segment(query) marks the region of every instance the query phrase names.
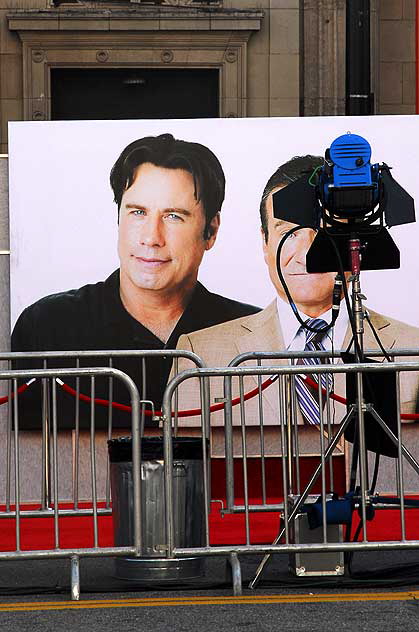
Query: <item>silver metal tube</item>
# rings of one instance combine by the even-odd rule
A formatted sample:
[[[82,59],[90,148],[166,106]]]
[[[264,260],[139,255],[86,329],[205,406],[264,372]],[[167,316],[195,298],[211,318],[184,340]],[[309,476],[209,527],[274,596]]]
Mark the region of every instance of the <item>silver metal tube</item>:
[[[321,485],[322,511],[323,515],[322,519],[323,541],[327,541],[326,500],[326,464],[324,452],[325,452],[324,437],[324,418],[323,403],[322,392],[321,377],[319,374],[318,385],[319,413],[320,427],[320,436],[321,480]]]
[[[173,490],[173,462],[172,439],[171,408],[171,398],[166,397],[167,390],[164,395],[163,416],[163,430],[164,464],[165,488],[165,512],[166,534],[167,557],[173,558],[174,539],[173,501],[174,503]]]
[[[141,450],[140,408],[138,392],[132,379],[119,371],[112,369],[122,377],[130,391],[131,405],[132,461],[134,500],[133,507],[134,537],[135,555],[139,557],[142,553],[143,544],[142,529],[142,514],[141,479],[140,475],[141,471],[141,461],[142,457]]]
[[[246,430],[246,423],[244,395],[244,388],[243,379],[240,375],[239,380],[240,406],[241,436],[242,442],[243,481],[244,491],[245,521],[246,544],[250,544],[250,535],[249,512],[249,494],[248,487],[247,464],[247,453]]]
[[[77,358],[75,357],[86,358],[103,358],[107,359],[110,357],[116,358],[129,356],[134,357],[160,357],[163,355],[166,357],[180,357],[187,358],[193,362],[197,367],[203,367],[204,365],[200,357],[192,352],[184,350],[171,349],[159,350],[137,350],[129,349],[127,350],[105,350],[85,351],[81,350],[29,352],[0,352],[0,361],[8,360],[35,359],[43,358],[48,359]],[[414,353],[404,355],[415,355]],[[403,355],[403,353],[398,354]]]
[[[80,578],[79,561],[79,557],[74,554],[71,558],[71,596],[72,600],[77,601],[80,599]]]
[[[284,514],[285,534],[286,542],[289,543],[289,539],[288,504],[289,491],[288,478],[288,473],[289,471],[287,465],[289,454],[288,456],[285,434],[286,417],[287,411],[285,376],[281,375],[278,381],[279,412],[280,432],[280,445],[282,457],[281,461],[282,465],[282,474],[284,505]]]
[[[76,389],[75,412],[74,446],[73,447],[73,499],[74,507],[78,509],[79,497],[79,470],[80,448],[80,402],[79,398],[80,392],[80,378],[76,376]],[[76,368],[80,368],[80,359],[76,357]]]
[[[7,384],[8,399],[7,410],[7,421],[6,444],[6,494],[5,499],[6,511],[10,511],[11,491],[11,465],[12,443],[12,413],[13,409],[12,390],[12,381],[8,379]],[[10,360],[8,363],[10,370]]]
[[[208,378],[204,378],[203,380],[200,380],[200,392],[201,412],[202,434],[204,439],[210,439],[211,432],[210,419],[210,382]],[[206,536],[209,540],[209,520],[208,513],[210,509],[210,495],[211,484],[210,467],[208,467],[204,473],[204,500],[206,516],[205,524]],[[175,395],[175,399],[178,392],[176,388]],[[207,450],[205,445],[205,455]]]
[[[385,422],[381,418],[373,408],[370,412],[372,414],[383,430],[396,446],[398,445],[398,440],[397,438]],[[413,456],[406,447],[402,443],[401,449],[404,457],[415,472],[419,475],[419,464]]]
[[[367,477],[366,451],[365,434],[364,411],[364,407],[362,373],[358,372],[356,377],[357,389],[357,411],[358,427],[359,449],[360,475],[361,501],[361,516],[363,528],[363,540],[367,541],[366,510],[366,504],[368,500]]]
[[[382,542],[341,542],[319,543],[278,544],[251,546],[242,545],[236,546],[213,546],[209,548],[203,547],[183,548],[179,547],[174,550],[176,557],[197,556],[225,556],[234,551],[238,555],[259,553],[269,557],[273,554],[280,553],[294,554],[306,552],[307,553],[319,553],[347,551],[378,551],[401,550],[417,550],[419,547],[419,540],[408,540],[397,542],[392,541]],[[248,587],[254,588],[254,579]]]
[[[174,436],[177,437],[178,435],[178,420],[179,420],[178,416],[179,398],[179,393],[177,388],[174,394]],[[178,375],[178,359],[176,356],[174,359],[174,373]]]
[[[298,407],[295,384],[295,376],[288,376],[290,387],[291,398],[290,405],[290,423],[293,433],[293,450],[292,457],[295,468],[296,475],[295,476],[295,487],[291,488],[290,492],[298,496],[301,492],[300,463],[300,449],[299,444],[298,421],[297,413]]]
[[[397,444],[398,452],[398,457],[397,461],[399,465],[398,478],[398,486],[400,490],[399,496],[400,500],[400,511],[401,531],[401,535],[403,542],[406,538],[405,512],[404,491],[404,478],[402,454],[402,430],[400,414],[400,373],[396,371],[396,393],[397,415],[397,426],[398,440]]]
[[[39,509],[29,510],[25,509],[20,511],[21,517],[30,518],[40,518],[51,517],[51,509]],[[59,513],[62,516],[68,516],[66,517],[74,516],[78,517],[85,516],[93,516],[93,509],[85,509],[79,508],[77,509],[61,509]],[[0,511],[0,519],[6,519],[16,517],[16,512],[14,511],[6,512],[8,511]],[[98,508],[98,515],[112,515],[112,509]]]
[[[287,457],[286,455],[288,469],[287,476],[288,484],[288,488],[289,492],[293,489],[294,485],[293,465],[293,428],[291,423],[290,417],[287,413],[289,408],[288,402],[290,402],[290,385],[289,380],[287,375],[285,377],[283,385],[284,395],[284,401],[285,409],[286,413],[284,418],[285,422],[286,436],[286,447]]]
[[[141,358],[142,378],[142,385],[141,400],[143,401],[147,399],[147,381],[146,366],[146,362],[144,357]],[[140,437],[144,436],[145,420],[145,415],[146,407],[144,403],[140,403]]]
[[[207,547],[209,544],[209,518],[210,496],[210,469],[209,471],[210,464],[208,456],[209,447],[208,446],[208,437],[205,430],[205,426],[203,426],[202,431],[202,446],[203,458],[202,462],[203,476],[204,507],[205,514],[204,515],[205,540]]]
[[[210,384],[209,379],[204,377],[204,379],[200,381],[200,393],[201,409],[201,413],[202,425],[206,436],[209,437],[210,435]]]
[[[14,409],[14,455],[15,477],[15,500],[16,522],[16,551],[20,551],[20,471],[19,442],[19,423],[18,412],[17,379],[13,379],[13,389],[16,394],[13,401]]]
[[[333,429],[331,421],[331,413],[330,408],[331,402],[329,389],[327,387],[326,392],[326,401],[325,405],[326,415],[326,421],[328,439],[333,436]],[[329,468],[330,488],[333,492],[334,488],[334,477],[333,456],[329,461]],[[334,379],[332,385],[332,390],[334,390]]]
[[[273,366],[251,367],[245,367],[234,368],[232,367],[222,368],[199,368],[186,370],[171,379],[167,388],[171,394],[180,383],[186,380],[195,377],[220,377],[227,376],[270,375],[274,374],[283,375],[292,375],[301,373],[301,368],[297,366]],[[389,365],[381,363],[365,363],[357,364],[336,365],[327,365],[327,373],[357,373],[364,372],[379,373],[383,371],[389,372]],[[396,362],[392,364],[391,369],[401,371],[419,371],[419,362]],[[318,374],[326,372],[324,365],[311,365],[304,368],[304,372],[308,374]]]
[[[226,506],[229,511],[234,507],[234,445],[233,436],[232,403],[232,380],[231,376],[226,376],[224,379],[224,398],[225,402],[224,411],[225,452],[226,480]]]
[[[262,500],[262,504],[266,504],[266,500],[267,496],[266,491],[266,470],[265,449],[264,426],[263,404],[262,395],[262,391],[261,387],[262,383],[262,379],[260,375],[257,376],[258,388],[258,399],[259,421],[260,448],[261,456],[261,470]],[[256,365],[261,366],[261,361],[259,358]]]
[[[41,501],[41,505],[45,508],[50,506],[51,500],[51,489],[50,466],[50,434],[49,411],[49,381],[46,379],[42,379],[42,452]],[[47,371],[47,360],[44,358],[43,367]]]
[[[238,555],[259,553],[264,554],[287,553],[298,553],[305,552],[309,553],[322,552],[359,551],[417,550],[419,546],[419,540],[408,540],[404,542],[389,541],[385,542],[345,542],[310,544],[293,544],[248,546],[244,545],[234,546],[223,546],[180,548],[173,549],[176,557],[205,556],[226,556],[233,552]],[[64,549],[40,551],[0,552],[0,559],[5,561],[29,559],[57,559],[70,558],[74,555],[81,557],[102,557],[117,556],[124,557],[135,554],[135,549],[132,545],[125,547],[105,547],[98,549],[91,548],[81,549]]]
[[[97,508],[97,494],[96,471],[96,457],[95,434],[95,406],[94,402],[95,398],[95,377],[91,375],[91,383],[90,396],[91,400],[90,407],[90,455],[91,475],[92,495],[93,517],[94,547],[98,547],[98,531]]]
[[[108,409],[108,430],[107,437],[108,441],[112,439],[113,419],[113,408],[112,404],[113,400],[113,378],[109,376],[108,381],[108,402],[109,400]],[[108,457],[107,462],[106,475],[105,498],[106,507],[110,507],[110,492],[111,494],[110,485],[110,461]],[[113,360],[110,356],[109,361],[109,367],[112,368],[113,364]]]
[[[56,380],[53,378],[52,385],[52,421],[53,443],[52,458],[54,489],[54,531],[55,547],[56,549],[60,548],[59,533],[59,510],[58,465],[58,452],[57,429],[57,405],[56,384]]]

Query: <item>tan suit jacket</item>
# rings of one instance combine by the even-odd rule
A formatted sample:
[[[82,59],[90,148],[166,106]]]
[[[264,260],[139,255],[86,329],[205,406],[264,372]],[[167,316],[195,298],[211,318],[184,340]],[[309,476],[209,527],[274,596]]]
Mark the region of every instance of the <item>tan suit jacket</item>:
[[[192,351],[201,357],[207,367],[226,367],[234,357],[245,352],[264,351],[284,351],[284,343],[275,300],[268,307],[256,314],[244,317],[179,337],[177,348]],[[419,348],[419,329],[369,310],[370,317],[384,347],[388,350],[396,348]],[[401,390],[402,412],[416,412],[419,383],[419,374],[415,372],[406,372],[402,375]],[[264,424],[277,426],[279,413],[277,382],[263,392]],[[179,410],[200,407],[198,380],[189,379],[179,386]],[[257,398],[246,402],[246,425],[254,425],[259,423]],[[367,322],[365,322],[364,351],[379,348]],[[211,403],[218,397],[223,396],[223,383],[221,378],[211,378]],[[345,376],[339,373],[335,378],[334,391],[344,397],[345,391]],[[340,422],[346,411],[346,407],[338,403],[333,403],[333,421]],[[223,412],[218,412],[211,415],[211,426],[223,425]],[[257,384],[257,377],[245,378],[244,385],[245,392],[254,388]],[[193,366],[188,360],[179,360],[179,372]],[[201,422],[195,417],[182,421],[182,425],[196,425]],[[234,408],[233,424],[240,425],[238,407]],[[346,349],[351,339],[351,333],[348,329],[342,349]],[[270,360],[263,363],[272,366],[281,362]],[[238,396],[237,382],[233,389],[233,396]],[[419,360],[419,356],[415,358],[400,358],[406,360]],[[256,365],[252,362],[247,364]]]

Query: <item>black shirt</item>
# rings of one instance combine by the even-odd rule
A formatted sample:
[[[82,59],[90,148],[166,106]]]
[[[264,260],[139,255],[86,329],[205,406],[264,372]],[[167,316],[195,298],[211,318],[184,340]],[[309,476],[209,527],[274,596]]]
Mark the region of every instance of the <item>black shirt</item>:
[[[257,307],[241,303],[209,292],[198,282],[189,303],[166,344],[128,313],[122,304],[119,291],[119,270],[115,270],[105,281],[87,285],[78,289],[51,295],[43,298],[24,310],[17,321],[12,334],[12,351],[141,350],[175,349],[180,335],[261,311]],[[172,363],[171,358],[147,358],[145,393],[143,393],[142,358],[118,357],[113,360],[113,366],[130,375],[138,387],[141,398],[152,400],[159,410]],[[41,385],[35,382],[19,399],[19,413],[20,427],[25,429],[41,427]],[[57,405],[60,428],[74,428],[75,404],[74,397],[58,389]],[[113,380],[113,400],[125,404],[129,403],[126,387],[117,380]],[[109,398],[109,381],[105,378],[97,378],[94,396],[104,399]],[[113,427],[128,427],[130,423],[130,413],[113,410]],[[80,417],[81,427],[88,427],[90,422],[90,404],[80,401]],[[107,427],[108,409],[96,406],[96,427]],[[107,359],[94,358],[82,358],[79,366],[109,366]],[[75,359],[64,359],[59,361],[49,360],[48,367],[75,367]],[[43,362],[21,361],[15,364],[16,368],[40,368]],[[90,396],[90,380],[85,378],[80,381],[80,391]],[[65,382],[74,387],[75,383],[66,378]]]

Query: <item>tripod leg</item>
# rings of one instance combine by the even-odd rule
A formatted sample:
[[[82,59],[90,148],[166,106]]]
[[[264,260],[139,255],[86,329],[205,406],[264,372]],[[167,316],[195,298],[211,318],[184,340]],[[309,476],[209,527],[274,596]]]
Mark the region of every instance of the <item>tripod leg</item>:
[[[398,439],[386,423],[375,410],[373,407],[369,411],[380,425],[392,441],[398,446]],[[405,446],[402,444],[401,448],[402,454],[406,459],[414,470],[419,476],[419,464]]]
[[[300,508],[303,504],[309,494],[311,489],[321,472],[322,468],[322,464],[319,464],[306,487],[293,509],[288,518],[288,525],[292,522],[298,513]],[[353,406],[342,421],[338,431],[326,450],[324,457],[326,462],[331,457],[334,450],[354,414]],[[266,565],[270,559],[272,554],[268,553],[263,558],[257,569],[255,577],[249,584],[249,588],[253,589],[255,588]],[[283,527],[272,545],[277,545],[284,535],[287,528]]]

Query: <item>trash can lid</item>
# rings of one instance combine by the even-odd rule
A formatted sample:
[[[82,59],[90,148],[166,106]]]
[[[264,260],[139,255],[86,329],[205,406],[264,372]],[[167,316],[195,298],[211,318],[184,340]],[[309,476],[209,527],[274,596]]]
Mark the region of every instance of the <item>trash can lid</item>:
[[[202,437],[179,437],[172,438],[173,454],[173,459],[203,459],[202,441]],[[132,461],[132,441],[131,437],[122,437],[116,439],[108,440],[108,450],[111,463]],[[141,444],[142,460],[163,460],[163,437],[142,437]]]

